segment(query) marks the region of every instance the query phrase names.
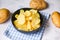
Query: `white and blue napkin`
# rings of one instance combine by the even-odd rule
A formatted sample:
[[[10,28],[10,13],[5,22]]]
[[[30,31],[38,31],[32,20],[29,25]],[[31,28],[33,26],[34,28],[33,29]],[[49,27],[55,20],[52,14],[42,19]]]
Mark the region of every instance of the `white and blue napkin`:
[[[12,40],[41,40],[46,26],[46,24],[48,20],[50,15],[48,13],[42,12],[41,13],[43,16],[43,21],[44,19],[43,24],[43,25],[41,29],[40,28],[37,32],[31,33],[23,33],[19,31],[16,30],[12,24],[11,22],[10,24],[4,33],[4,34]]]

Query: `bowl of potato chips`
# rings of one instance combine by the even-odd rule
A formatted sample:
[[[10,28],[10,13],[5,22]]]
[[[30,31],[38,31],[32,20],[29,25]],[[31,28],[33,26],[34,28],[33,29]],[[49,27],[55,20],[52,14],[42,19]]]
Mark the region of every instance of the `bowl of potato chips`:
[[[32,32],[37,30],[41,28],[42,22],[42,17],[39,11],[31,8],[22,8],[20,9],[19,9],[13,13],[12,18],[12,23],[15,28],[20,31],[25,32]]]

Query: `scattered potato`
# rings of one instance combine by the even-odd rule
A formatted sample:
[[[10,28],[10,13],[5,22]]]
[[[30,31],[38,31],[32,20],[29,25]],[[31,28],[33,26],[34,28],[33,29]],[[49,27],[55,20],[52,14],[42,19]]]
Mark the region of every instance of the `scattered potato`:
[[[24,13],[24,10],[20,10],[19,16],[17,13],[15,16],[17,20],[14,21],[15,26],[20,30],[27,31],[32,31],[40,27],[40,21],[41,23],[39,12],[38,14],[37,10],[34,10],[32,9],[28,11],[27,9]]]
[[[3,9],[0,9],[0,24],[4,23],[5,22],[6,22],[10,15],[9,13],[11,12],[7,9],[5,8],[1,8]]]
[[[44,0],[31,0],[30,3],[30,7],[36,9],[40,10],[45,9],[46,9],[48,5],[47,4]]]
[[[53,24],[57,27],[60,28],[60,13],[56,11],[54,12],[53,13],[51,16]]]

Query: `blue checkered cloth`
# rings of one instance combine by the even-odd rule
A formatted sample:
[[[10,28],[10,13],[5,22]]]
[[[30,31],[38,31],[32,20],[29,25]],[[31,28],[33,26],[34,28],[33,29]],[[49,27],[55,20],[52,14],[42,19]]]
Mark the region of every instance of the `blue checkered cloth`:
[[[11,22],[9,26],[10,27],[8,27],[4,33],[4,34],[12,40],[41,40],[46,26],[46,22],[47,22],[49,18],[49,14],[47,13],[41,12],[41,13],[43,16],[43,21],[44,19],[43,24],[41,30],[40,28],[37,32],[31,33],[33,32],[29,33],[23,33],[15,29],[13,25],[12,24]]]

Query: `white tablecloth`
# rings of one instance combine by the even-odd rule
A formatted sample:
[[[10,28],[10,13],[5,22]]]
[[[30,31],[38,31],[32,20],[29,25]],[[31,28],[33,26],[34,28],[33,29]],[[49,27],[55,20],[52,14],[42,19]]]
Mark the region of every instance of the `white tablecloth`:
[[[29,4],[30,0],[0,0],[0,8],[5,8],[9,9],[12,14],[15,10],[16,10],[20,8],[20,4],[22,7],[29,7]],[[42,40],[60,40],[60,29],[55,27],[52,22],[51,19],[51,17],[48,24],[50,26],[46,27]],[[50,7],[44,10],[41,11],[51,14],[53,11],[60,11],[60,0],[45,0],[48,2],[49,6]],[[2,24],[0,24],[0,40],[11,40],[8,38],[3,34],[8,26],[10,22],[10,18],[8,21]]]

